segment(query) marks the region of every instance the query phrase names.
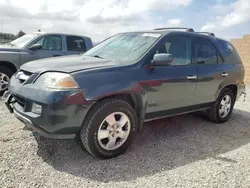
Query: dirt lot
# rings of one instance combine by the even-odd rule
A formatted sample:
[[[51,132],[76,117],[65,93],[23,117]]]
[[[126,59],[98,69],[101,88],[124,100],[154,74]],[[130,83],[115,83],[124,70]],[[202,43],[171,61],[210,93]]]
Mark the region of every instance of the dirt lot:
[[[130,149],[123,155],[110,160],[97,160],[81,149],[74,141],[68,140],[53,140],[31,136],[29,131],[22,130],[23,125],[10,115],[2,104],[0,104],[0,187],[113,187],[117,188],[124,187],[223,187],[250,187],[250,98],[249,95],[246,102],[237,102],[232,118],[228,123],[218,125],[210,122],[201,117],[192,115],[185,115],[152,122],[145,125],[144,132],[138,136]],[[250,87],[247,92],[250,93]]]

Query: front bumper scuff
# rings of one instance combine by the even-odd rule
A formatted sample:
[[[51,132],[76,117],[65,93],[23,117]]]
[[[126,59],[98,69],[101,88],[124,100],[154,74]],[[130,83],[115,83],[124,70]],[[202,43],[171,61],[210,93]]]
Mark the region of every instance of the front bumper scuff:
[[[4,101],[5,105],[11,114],[12,112],[16,118],[26,125],[25,129],[31,130],[33,132],[37,133],[42,136],[53,139],[74,139],[76,135],[77,134],[58,134],[50,133],[43,129],[39,126],[35,125],[31,120],[24,116],[15,109],[13,105],[16,102],[12,95],[13,94],[9,91],[6,91],[3,96],[2,98]]]
[[[42,136],[53,139],[74,139],[76,135],[74,134],[66,134],[68,135],[64,134],[63,135],[57,134],[52,134],[47,132],[41,128],[35,125],[27,118],[23,116],[17,112],[16,112],[14,108],[13,112],[15,117],[25,124],[29,130],[33,131],[41,135]]]

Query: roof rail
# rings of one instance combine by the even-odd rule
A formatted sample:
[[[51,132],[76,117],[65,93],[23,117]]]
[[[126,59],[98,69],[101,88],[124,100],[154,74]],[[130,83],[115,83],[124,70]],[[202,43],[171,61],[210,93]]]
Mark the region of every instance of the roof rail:
[[[153,30],[161,30],[174,29],[184,29],[188,32],[193,32],[195,31],[191,28],[177,27],[168,27],[164,28],[157,28]]]
[[[195,32],[198,33],[203,34],[207,34],[207,35],[215,37],[215,34],[210,32]]]

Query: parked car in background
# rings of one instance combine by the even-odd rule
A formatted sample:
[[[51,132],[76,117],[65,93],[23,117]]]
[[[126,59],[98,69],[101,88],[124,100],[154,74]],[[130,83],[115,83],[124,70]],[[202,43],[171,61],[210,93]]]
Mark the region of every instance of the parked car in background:
[[[46,137],[62,139],[79,137],[83,145],[89,153],[96,157],[107,158],[113,157],[122,153],[127,149],[137,132],[141,131],[145,122],[160,118],[197,111],[204,111],[209,119],[217,123],[226,122],[230,117],[236,100],[240,95],[245,93],[244,74],[244,67],[237,52],[230,42],[216,37],[211,33],[199,33],[190,28],[180,32],[174,28],[163,28],[148,31],[132,32],[118,34],[100,43],[81,56],[52,58],[34,61],[23,65],[16,75],[11,78],[9,89],[4,96],[6,105],[10,111],[30,129]]]
[[[7,88],[9,80],[14,73],[20,68],[20,66],[29,61],[45,58],[77,54],[83,53],[93,47],[91,38],[85,36],[65,34],[59,33],[51,33],[35,32],[37,33],[27,34],[9,43],[0,46],[0,97]]]

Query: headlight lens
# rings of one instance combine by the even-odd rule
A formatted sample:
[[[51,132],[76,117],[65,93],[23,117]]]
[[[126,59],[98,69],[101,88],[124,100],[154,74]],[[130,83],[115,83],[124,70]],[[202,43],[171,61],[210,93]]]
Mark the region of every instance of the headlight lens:
[[[78,86],[77,84],[71,75],[64,73],[52,72],[48,72],[43,74],[35,81],[35,84],[41,86],[39,87],[54,89],[67,89],[78,88]]]

